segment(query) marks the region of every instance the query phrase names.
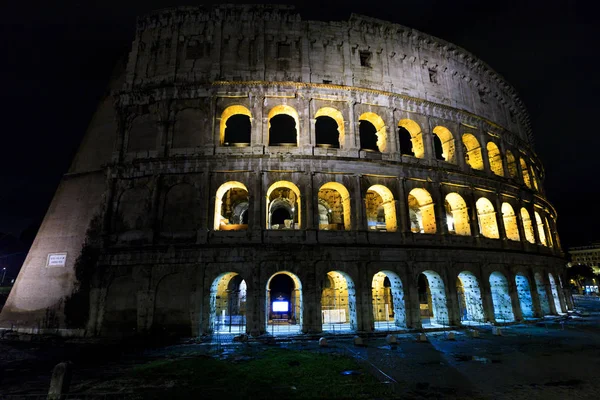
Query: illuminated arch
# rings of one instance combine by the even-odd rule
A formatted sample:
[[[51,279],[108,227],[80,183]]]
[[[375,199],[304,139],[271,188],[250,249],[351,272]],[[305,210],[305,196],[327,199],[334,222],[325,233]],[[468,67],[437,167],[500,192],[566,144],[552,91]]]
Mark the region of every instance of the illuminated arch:
[[[334,108],[330,107],[323,107],[318,110],[314,116],[315,120],[320,117],[329,117],[333,119],[337,124],[338,137],[339,147],[342,148],[344,144],[345,140],[345,126],[343,117],[342,113],[338,110]]]
[[[484,168],[483,158],[480,144],[476,137],[472,134],[468,133],[464,133],[462,137],[463,144],[466,151],[465,155],[465,159],[467,163],[472,169],[479,170],[483,170]]]
[[[534,215],[535,217],[538,234],[540,241],[541,244],[547,247],[548,247],[548,242],[546,236],[544,223],[542,219],[537,211],[534,211]]]
[[[295,145],[298,146],[299,134],[300,127],[299,122],[299,117],[297,111],[293,107],[286,105],[279,105],[274,107],[269,111],[268,116],[268,138],[267,143],[271,145],[271,119],[279,115],[285,115],[289,116],[294,120],[295,124],[295,136],[296,138]]]
[[[516,161],[514,155],[508,149],[506,152],[506,157],[507,167],[509,174],[510,178],[516,179],[518,176],[518,170]]]
[[[235,115],[243,115],[249,117],[252,122],[252,115],[249,109],[243,106],[239,105],[233,105],[226,108],[221,115],[220,122],[220,144],[224,146],[225,140],[225,131],[227,127],[227,122],[229,118]]]
[[[246,333],[246,303],[247,285],[244,279],[238,274],[234,272],[227,272],[221,274],[214,279],[210,289],[210,325],[212,333]]]
[[[551,313],[548,296],[547,294],[546,287],[545,283],[543,281],[543,277],[541,273],[537,272],[534,275],[535,283],[538,295],[542,315],[547,315]]]
[[[420,188],[416,188],[411,190],[408,196],[408,203],[411,222],[411,231],[414,233],[426,233],[431,234],[436,233],[436,225],[434,205],[431,195],[424,189]]]
[[[549,277],[550,289],[553,299],[555,307],[557,313],[562,313],[562,308],[560,300],[556,282],[551,272],[550,274],[549,272],[548,277]]]
[[[355,285],[352,279],[347,273],[340,271],[329,271],[324,282],[324,287],[322,288],[321,301],[322,327],[324,331],[331,331],[347,329],[356,330],[357,326],[356,293]]]
[[[343,224],[343,230],[351,230],[351,217],[350,194],[344,185],[336,182],[328,182],[321,186],[318,193],[319,199],[322,199],[321,191],[332,190],[338,193],[339,197],[339,205],[329,203],[337,203],[337,199],[332,199],[334,200],[327,203],[329,207],[327,211],[329,213],[332,220],[331,222],[333,225],[341,223]]]
[[[265,288],[266,290],[266,302],[265,306],[266,314],[266,324],[267,332],[272,332],[279,328],[286,333],[298,333],[302,330],[303,316],[303,305],[302,284],[298,276],[288,271],[280,271],[273,274],[268,280]],[[290,297],[285,299],[289,302],[289,308],[288,323],[273,323],[274,321],[270,318],[274,311],[272,305],[273,301],[277,299],[271,297],[271,282],[277,275],[284,275],[290,278],[293,282],[294,286],[290,293],[285,293]]]
[[[372,112],[366,112],[359,117],[359,121],[367,121],[375,127],[377,140],[376,144],[380,152],[385,152],[387,145],[387,134],[385,124],[382,118],[378,115]]]
[[[423,273],[419,276],[423,276],[426,292],[421,294],[421,287],[419,284],[419,297],[421,309],[422,311],[426,301],[427,318],[429,316],[430,325],[434,326],[438,325],[447,326],[449,325],[449,317],[447,305],[447,300],[445,292],[445,285],[443,280],[437,272],[430,270],[421,272]],[[423,326],[428,325],[424,322],[422,322]]]
[[[463,271],[459,273],[457,281],[457,290],[459,307],[461,318],[461,322],[465,323],[474,322],[480,323],[485,321],[485,318],[483,310],[483,305],[480,286],[476,276],[471,271]]]
[[[531,220],[529,212],[523,207],[522,209],[521,207],[521,217],[525,233],[525,237],[527,241],[531,243],[535,243],[535,238],[532,221]]]
[[[490,167],[491,171],[495,174],[499,176],[504,176],[504,172],[501,153],[498,147],[494,142],[491,141],[487,143],[487,150]]]
[[[522,273],[518,273],[515,277],[516,288],[520,306],[523,318],[532,318],[536,315],[534,315],[533,299],[532,301],[531,289],[528,278]]]
[[[387,270],[383,270],[374,275],[372,281],[372,297],[374,326],[375,330],[395,330],[399,327],[406,327],[406,314],[403,285],[399,276],[394,272]]]
[[[392,192],[387,187],[377,184],[370,187],[367,191],[366,202],[367,216],[369,228],[374,230],[378,229],[378,223],[383,222],[379,220],[384,218],[385,230],[389,232],[395,232],[397,229],[397,222],[395,206],[395,201]]]
[[[415,121],[408,119],[404,119],[399,121],[398,126],[407,130],[410,134],[413,147],[414,156],[417,158],[424,158],[425,152],[424,148],[423,135],[420,127]]]
[[[233,189],[240,189],[246,191],[246,196],[245,200],[246,206],[244,210],[239,210],[242,212],[247,212],[248,194],[248,190],[244,184],[236,181],[232,181],[222,184],[217,190],[215,200],[214,223],[214,230],[238,230],[247,228],[247,223],[246,225],[239,223],[241,221],[233,221],[229,220],[223,216],[223,198],[227,192]],[[238,222],[237,224],[233,222]]]
[[[522,157],[520,160],[521,171],[523,179],[523,181],[528,188],[532,189],[532,186],[530,174],[528,166],[526,162]]]
[[[496,218],[496,213],[492,204],[487,198],[482,197],[477,200],[476,205],[478,219],[480,232],[484,237],[498,239],[499,237],[498,226]]]
[[[458,193],[449,193],[445,198],[446,221],[449,233],[453,234],[466,236],[471,235],[470,222],[468,213],[468,209],[464,200]]]
[[[512,305],[512,301],[509,292],[509,285],[505,276],[500,272],[496,271],[491,273],[489,278],[492,300],[494,311],[494,316],[497,322],[510,322],[514,321],[514,315]]]
[[[277,181],[270,186],[266,194],[266,225],[267,229],[271,229],[271,212],[274,211],[273,206],[278,207],[284,205],[287,201],[287,205],[291,212],[294,225],[294,229],[300,229],[301,225],[301,197],[299,188],[294,183],[287,181]],[[278,199],[270,199],[273,191],[281,188],[290,189],[294,196],[293,199],[291,196],[284,200]]]
[[[442,126],[436,126],[433,130],[434,135],[436,135],[440,140],[442,148],[442,156],[444,160],[451,163],[456,164],[455,144],[454,137],[450,131],[446,128]]]
[[[518,229],[517,218],[512,207],[509,203],[503,202],[501,208],[501,209],[505,230],[506,237],[510,240],[516,241],[520,240],[519,230]]]

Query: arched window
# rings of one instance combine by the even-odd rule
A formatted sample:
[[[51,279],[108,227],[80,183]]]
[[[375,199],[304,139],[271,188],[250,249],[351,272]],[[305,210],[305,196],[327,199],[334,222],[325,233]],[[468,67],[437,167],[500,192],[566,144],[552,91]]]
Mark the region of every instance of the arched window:
[[[515,179],[518,177],[518,173],[517,164],[514,155],[508,149],[506,152],[507,167],[509,174],[511,178]]]
[[[481,148],[479,143],[475,136],[469,133],[465,133],[462,138],[463,143],[465,150],[465,159],[467,163],[472,169],[479,170],[483,170],[484,166]]]
[[[404,119],[399,121],[398,125],[399,129],[399,133],[404,130],[410,134],[410,139],[412,146],[410,150],[416,158],[424,158],[425,151],[424,153],[423,135],[420,127],[415,121],[408,119]],[[405,152],[402,147],[402,137],[401,135],[400,146],[400,150],[401,154],[406,154],[411,154],[407,151],[406,153]],[[406,143],[405,147],[408,145]]]
[[[544,246],[548,246],[545,229],[544,223],[542,219],[537,211],[534,212],[538,233],[538,235],[540,239],[540,243]]]
[[[445,201],[446,221],[448,228],[448,232],[451,234],[462,235],[467,236],[471,234],[468,210],[464,200],[458,193],[450,193],[446,196]]]
[[[266,204],[267,208],[267,219],[266,223],[267,229],[300,229],[301,215],[301,204],[300,191],[296,185],[291,182],[285,181],[279,181],[272,184],[268,190],[266,196],[267,200]]]
[[[234,105],[226,108],[221,115],[220,124],[220,144],[226,146],[237,146],[242,147],[250,145],[251,131],[251,113],[246,107],[239,105]]]
[[[398,127],[398,133],[400,149],[400,155],[407,155],[414,156],[412,140],[411,136],[409,131],[402,127]]]
[[[381,117],[374,113],[370,112],[365,112],[359,118],[359,129],[361,149],[362,150],[381,152],[385,151],[387,144],[387,135],[384,121]]]
[[[319,147],[327,147],[338,148],[343,146],[345,136],[343,116],[340,111],[330,107],[325,107],[320,109],[319,109],[315,115],[315,127],[316,145]]]
[[[248,214],[249,202],[248,190],[245,185],[239,182],[231,181],[220,186],[216,193],[214,217],[214,230],[242,230],[247,229],[249,216]]]
[[[490,168],[494,174],[500,176],[504,176],[504,173],[502,161],[502,157],[499,149],[496,144],[490,141],[487,145],[487,149]]]
[[[525,208],[521,208],[521,217],[525,233],[526,240],[531,243],[535,243],[535,239],[532,222],[530,218],[530,214],[529,213]]]
[[[476,205],[477,212],[480,232],[484,237],[498,239],[499,237],[498,227],[496,218],[496,214],[493,206],[491,202],[486,198],[482,197],[477,200]]]
[[[436,159],[445,161],[456,164],[455,143],[454,138],[451,132],[446,128],[441,126],[437,126],[433,129],[434,137],[434,144],[436,155]]]
[[[430,194],[425,189],[419,188],[415,188],[409,193],[408,198],[409,213],[411,224],[411,231],[414,233],[429,233],[431,234],[436,233],[436,225],[434,207],[433,201]]]
[[[503,203],[501,208],[505,231],[506,236],[509,240],[518,241],[520,240],[520,237],[517,223],[517,219],[513,209],[510,203]]]
[[[375,230],[393,232],[397,231],[397,223],[394,198],[390,190],[386,187],[382,185],[373,185],[367,190],[366,197],[366,207],[368,227],[369,230]]]
[[[298,146],[298,137],[299,119],[298,114],[294,108],[286,105],[280,105],[271,109],[268,115],[269,125],[269,141],[268,139],[269,146]]]
[[[521,171],[523,179],[523,181],[527,187],[531,189],[532,188],[531,179],[528,166],[524,159],[522,157],[520,160]]]
[[[195,187],[188,183],[181,183],[171,187],[166,194],[163,208],[162,231],[169,233],[190,231],[194,231],[198,229],[201,216],[199,194]]]
[[[351,226],[350,195],[347,189],[342,184],[335,182],[329,182],[320,187],[318,194],[319,202],[319,229],[328,230],[350,230]]]

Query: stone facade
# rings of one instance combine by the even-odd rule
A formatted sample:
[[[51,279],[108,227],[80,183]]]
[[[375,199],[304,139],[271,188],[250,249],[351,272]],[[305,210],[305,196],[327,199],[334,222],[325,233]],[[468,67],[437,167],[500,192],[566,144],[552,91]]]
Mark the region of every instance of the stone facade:
[[[303,21],[292,8],[281,6],[226,6],[167,9],[140,17],[128,61],[113,80],[111,94],[102,101],[69,172],[64,177],[0,318],[1,326],[89,335],[125,335],[155,332],[188,336],[218,332],[281,333],[393,330],[521,320],[566,311],[570,304],[562,289],[564,262],[556,227],[556,213],[543,192],[544,167],[534,153],[527,113],[513,88],[485,64],[459,47],[406,27],[358,15],[345,22]],[[49,266],[48,253],[68,254],[63,265]]]

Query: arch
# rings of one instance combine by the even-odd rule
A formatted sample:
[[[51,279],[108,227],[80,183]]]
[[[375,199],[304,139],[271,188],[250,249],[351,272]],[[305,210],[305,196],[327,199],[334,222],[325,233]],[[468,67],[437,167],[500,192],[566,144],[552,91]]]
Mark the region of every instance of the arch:
[[[471,235],[470,222],[467,206],[462,196],[456,193],[449,193],[445,198],[445,202],[444,202],[446,214],[446,221],[448,228],[448,233],[453,234],[467,236]]]
[[[318,110],[315,115],[315,135],[316,145],[322,147],[328,146],[335,148],[343,147],[345,140],[345,126],[342,113],[337,109],[330,107],[323,107]],[[333,129],[334,125],[330,122],[335,122],[336,127]],[[320,124],[320,118],[325,124]]]
[[[506,150],[506,159],[508,172],[510,177],[514,179],[518,178],[518,169],[516,161],[514,156],[510,150]]]
[[[322,329],[325,331],[352,331],[357,329],[356,292],[355,286],[353,281],[348,274],[340,271],[329,271],[323,285],[321,299]]]
[[[485,321],[480,285],[475,275],[469,271],[463,271],[458,274],[457,285],[458,302],[462,323],[480,323]]]
[[[527,241],[533,244],[535,243],[535,238],[532,221],[531,221],[529,212],[523,206],[521,209],[521,217],[525,234],[525,237]]]
[[[319,222],[319,229],[334,230],[351,230],[351,219],[350,194],[344,185],[336,182],[328,182],[321,186],[318,193],[319,205],[326,206],[326,210],[328,218],[327,226]],[[321,204],[321,202],[325,202],[325,204]]]
[[[211,285],[210,292],[210,330],[214,333],[246,333],[246,309],[247,285],[244,279],[238,274],[234,272],[225,272],[216,277]]]
[[[456,164],[456,160],[455,143],[454,137],[450,131],[446,128],[442,126],[436,126],[433,130],[434,135],[439,139],[441,146],[442,151],[438,158],[450,163]]]
[[[522,273],[516,273],[515,280],[518,297],[521,311],[524,318],[534,318],[534,310],[533,303],[529,281],[526,276]]]
[[[490,167],[491,171],[495,174],[499,176],[504,176],[504,170],[502,162],[502,156],[500,151],[497,145],[493,141],[489,141],[486,146],[487,150]]]
[[[422,327],[449,326],[449,316],[447,306],[447,301],[445,291],[445,285],[440,275],[436,272],[431,270],[423,271],[419,276],[419,300],[421,313]]]
[[[556,282],[551,272],[548,275],[550,286],[550,291],[551,291],[555,307],[557,313],[562,313],[562,308],[560,300]]]
[[[167,275],[160,280],[156,288],[155,297],[152,330],[168,336],[191,336],[190,300],[191,288],[191,282],[187,275],[180,273],[176,273]]]
[[[267,216],[266,225],[267,229],[301,229],[301,200],[300,191],[294,183],[287,181],[277,181],[271,185],[267,191],[266,198]],[[283,220],[283,224],[278,221],[272,222],[273,213],[280,216],[286,213],[290,217]]]
[[[516,241],[520,240],[519,230],[518,229],[517,218],[512,207],[509,203],[505,202],[501,205],[501,210],[504,224],[505,232],[506,237],[510,240]]]
[[[137,303],[137,288],[132,275],[125,275],[123,276],[115,277],[111,282],[107,289],[101,331],[103,335],[110,336],[123,336],[134,335],[137,331],[137,316],[138,312]]]
[[[534,211],[535,219],[538,232],[538,236],[542,245],[548,247],[548,242],[546,236],[544,223],[542,219],[537,211]]]
[[[136,117],[131,123],[127,143],[127,151],[130,152],[145,151],[156,150],[157,146],[157,136],[158,130],[156,117],[152,114],[145,114]]]
[[[247,229],[248,225],[244,223],[248,216],[247,214],[249,205],[249,195],[246,187],[243,183],[235,181],[229,181],[221,185],[217,190],[215,198],[214,225],[214,230],[242,230]]]
[[[548,296],[543,279],[542,274],[537,271],[534,275],[538,297],[542,314],[543,315],[547,315],[551,313]]]
[[[432,234],[436,233],[436,225],[434,205],[431,195],[425,189],[419,188],[415,188],[410,191],[408,198],[409,213],[411,221],[411,231],[414,233],[423,233]]]
[[[145,187],[134,187],[124,191],[119,198],[117,209],[115,215],[115,229],[117,232],[136,231],[141,231],[149,228],[150,224],[149,216],[151,207],[150,200],[150,190]]]
[[[425,154],[425,150],[422,131],[419,125],[415,121],[408,119],[403,119],[399,121],[398,126],[400,128],[406,129],[410,133],[412,145],[412,151],[416,158],[424,158]]]
[[[186,183],[182,183],[173,186],[169,189],[165,197],[162,222],[162,230],[165,232],[173,232],[194,231],[198,229],[200,220],[200,203],[198,193],[196,189],[193,185]]]
[[[272,334],[285,333],[298,333],[302,330],[303,314],[303,308],[302,285],[298,276],[288,271],[279,271],[272,275],[267,282],[266,287],[266,330]],[[273,302],[287,302],[287,304],[283,303],[277,303],[274,307]],[[286,281],[285,276],[291,280],[291,284]]]
[[[290,146],[298,146],[299,117],[297,112],[293,107],[286,105],[278,105],[271,109],[268,114],[268,142],[269,146],[275,146],[279,145]]]
[[[476,205],[478,219],[479,225],[479,230],[483,236],[489,238],[498,239],[499,235],[498,226],[496,218],[496,213],[492,204],[487,198],[482,197],[477,200]]]
[[[509,292],[509,285],[507,280],[501,272],[495,271],[490,274],[489,280],[494,311],[494,317],[497,322],[510,322],[514,321],[514,316],[511,298]]]
[[[373,277],[372,282],[372,298],[374,326],[374,330],[395,330],[406,327],[406,312],[403,286],[400,277],[394,272],[387,270],[378,271]]]
[[[366,204],[366,209],[368,228],[370,230],[375,230],[393,232],[397,231],[397,224],[395,202],[392,192],[386,187],[379,184],[377,184],[370,187],[367,191],[365,200]]]
[[[530,174],[528,166],[526,162],[523,158],[520,158],[521,174],[522,172],[523,181],[528,188],[532,189],[532,186]]]
[[[228,146],[235,145],[249,145],[251,138],[251,127],[252,115],[249,109],[240,105],[233,105],[228,107],[222,112],[220,120],[220,145]],[[228,122],[236,122],[229,127]]]
[[[483,157],[481,147],[478,140],[474,135],[469,133],[465,133],[462,137],[463,144],[465,149],[465,159],[467,163],[472,169],[479,170],[483,170],[484,168]]]
[[[372,112],[365,112],[359,118],[359,129],[361,145],[361,149],[378,151],[383,153],[386,149],[387,145],[387,136],[385,124],[382,118],[378,115]],[[369,124],[364,124],[365,120]],[[375,146],[373,146],[373,141],[375,141]],[[375,138],[371,136],[375,134]]]

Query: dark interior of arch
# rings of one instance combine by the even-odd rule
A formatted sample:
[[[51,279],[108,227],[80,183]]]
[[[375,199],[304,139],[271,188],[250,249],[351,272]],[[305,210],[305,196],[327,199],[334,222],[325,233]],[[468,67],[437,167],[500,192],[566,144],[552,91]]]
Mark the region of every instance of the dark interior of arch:
[[[227,120],[224,135],[224,145],[230,145],[239,143],[242,144],[249,144],[251,136],[251,126],[250,117],[241,114],[237,114],[232,116]]]
[[[297,133],[295,120],[290,115],[280,114],[270,119],[269,141],[269,145],[290,144],[297,145]]]
[[[379,149],[377,145],[377,136],[376,134],[377,130],[374,125],[370,122],[365,120],[360,120],[359,123],[360,145],[362,150],[370,150],[374,151],[379,152]]]
[[[271,215],[271,223],[272,225],[277,224],[283,225],[285,220],[289,219],[293,218],[292,217],[289,211],[285,208],[281,207],[274,210],[273,211]]]
[[[401,155],[407,155],[414,156],[413,147],[411,139],[411,135],[409,131],[402,127],[399,127],[398,132],[399,139],[400,145],[400,151]]]
[[[339,148],[339,136],[338,125],[336,121],[332,118],[328,116],[321,116],[316,118],[315,130],[316,140],[316,145],[330,145],[334,148]]]
[[[289,301],[292,293],[295,288],[295,284],[292,278],[285,274],[280,274],[273,276],[268,287],[271,291],[271,301],[275,300],[280,296]]]
[[[422,303],[427,303],[428,301],[428,297],[427,290],[428,282],[426,277],[424,274],[420,274],[418,278],[418,290],[419,302]]]
[[[439,135],[434,134],[433,137],[434,146],[435,158],[438,160],[445,160],[444,156],[443,155],[443,149],[441,139],[437,136]]]

